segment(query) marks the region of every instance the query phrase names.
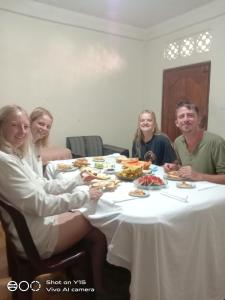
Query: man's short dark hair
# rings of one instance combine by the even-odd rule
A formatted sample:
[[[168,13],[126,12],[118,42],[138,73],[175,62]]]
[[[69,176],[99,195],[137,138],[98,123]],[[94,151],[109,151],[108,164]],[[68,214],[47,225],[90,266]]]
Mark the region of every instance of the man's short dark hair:
[[[176,104],[176,112],[179,108],[184,107],[185,107],[190,110],[194,110],[199,116],[199,109],[194,103],[187,99],[181,99],[183,100],[179,100]]]

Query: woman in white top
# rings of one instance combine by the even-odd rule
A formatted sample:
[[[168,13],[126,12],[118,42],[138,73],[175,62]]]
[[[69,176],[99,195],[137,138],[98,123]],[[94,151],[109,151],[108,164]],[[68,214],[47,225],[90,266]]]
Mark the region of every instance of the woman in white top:
[[[38,107],[34,109],[30,115],[30,124],[31,138],[32,140],[28,148],[27,154],[26,155],[26,159],[32,168],[38,175],[43,176],[43,166],[41,154],[43,148],[47,146],[50,132],[53,121],[53,117],[51,113],[46,109],[41,107]]]
[[[71,209],[78,208],[91,201],[96,201],[100,198],[101,194],[99,190],[92,188],[86,191],[76,189],[76,186],[83,184],[91,179],[87,173],[76,175],[71,181],[55,180],[46,180],[36,175],[24,158],[30,130],[30,124],[28,115],[22,108],[15,105],[8,105],[0,109],[0,193],[6,197],[8,201],[20,210],[24,215],[32,236],[41,256],[45,258],[62,251],[74,245],[75,243],[84,238],[88,244],[92,263],[94,282],[96,290],[101,292],[103,288],[102,278],[101,274],[106,252],[106,244],[104,235],[97,229],[92,227],[86,219],[80,214],[70,212]],[[12,221],[7,213],[2,210],[2,216],[6,221],[15,242],[15,246],[21,255],[25,255]]]

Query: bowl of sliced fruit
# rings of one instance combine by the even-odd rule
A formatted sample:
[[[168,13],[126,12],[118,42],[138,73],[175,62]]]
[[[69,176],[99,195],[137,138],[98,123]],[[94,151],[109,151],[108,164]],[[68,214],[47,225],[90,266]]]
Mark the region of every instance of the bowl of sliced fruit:
[[[149,190],[160,189],[165,188],[167,184],[166,183],[164,180],[157,176],[153,175],[144,175],[146,176],[142,176],[135,180],[134,183],[137,188]]]

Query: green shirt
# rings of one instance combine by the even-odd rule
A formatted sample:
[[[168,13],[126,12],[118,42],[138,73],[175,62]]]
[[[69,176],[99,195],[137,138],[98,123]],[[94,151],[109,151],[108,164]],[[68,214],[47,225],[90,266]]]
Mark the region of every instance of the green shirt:
[[[174,146],[177,153],[183,166],[188,165],[192,167],[196,171],[201,173],[210,174],[225,174],[225,140],[221,137],[215,134],[208,132],[204,132],[202,139],[193,151],[194,152],[189,152],[186,143],[184,136],[182,135],[177,138],[174,143]]]

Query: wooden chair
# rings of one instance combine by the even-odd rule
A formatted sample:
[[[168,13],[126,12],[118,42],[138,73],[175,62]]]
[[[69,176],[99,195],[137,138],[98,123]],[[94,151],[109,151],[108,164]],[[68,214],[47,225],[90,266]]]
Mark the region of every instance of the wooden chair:
[[[9,274],[13,281],[20,282],[24,280],[30,283],[34,280],[36,276],[47,273],[51,273],[57,271],[66,270],[84,260],[86,254],[84,245],[80,242],[73,247],[59,254],[51,256],[50,258],[44,259],[41,258],[35,245],[23,214],[11,204],[7,200],[4,196],[0,194],[0,207],[4,209],[10,216],[14,224],[23,247],[27,258],[19,256],[13,243],[11,237],[8,227],[0,213],[0,215],[4,231],[5,231],[6,245],[8,264]],[[12,293],[12,300],[32,300],[32,292],[30,288],[25,292],[23,292],[18,289]]]

